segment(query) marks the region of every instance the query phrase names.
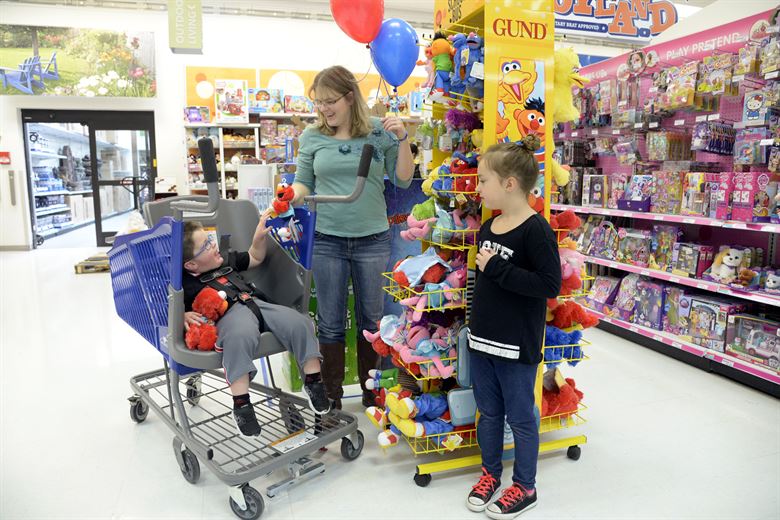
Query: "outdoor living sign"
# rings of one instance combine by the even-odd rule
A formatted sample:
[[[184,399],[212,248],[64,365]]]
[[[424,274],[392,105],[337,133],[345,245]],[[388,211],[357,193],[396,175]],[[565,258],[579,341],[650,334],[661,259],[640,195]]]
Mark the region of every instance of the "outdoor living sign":
[[[555,0],[555,29],[557,34],[573,34],[594,37],[599,37],[645,42],[677,23],[678,15],[675,6],[668,0]]]
[[[203,33],[201,0],[168,0],[169,38],[169,46],[174,54],[202,54],[202,34]]]

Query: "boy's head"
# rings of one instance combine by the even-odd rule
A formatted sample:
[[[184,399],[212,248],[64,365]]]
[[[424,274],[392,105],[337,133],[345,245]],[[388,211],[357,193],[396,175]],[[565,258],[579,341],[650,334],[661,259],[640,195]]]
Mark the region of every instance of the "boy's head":
[[[207,234],[200,222],[192,221],[184,223],[183,246],[183,251],[184,269],[195,274],[201,274],[219,268],[223,262],[218,246],[212,235]]]

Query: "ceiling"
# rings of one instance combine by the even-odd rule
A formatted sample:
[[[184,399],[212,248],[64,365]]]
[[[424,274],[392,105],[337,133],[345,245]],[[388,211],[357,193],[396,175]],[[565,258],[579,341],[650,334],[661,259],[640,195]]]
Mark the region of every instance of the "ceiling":
[[[300,0],[290,1],[268,0],[202,0],[204,13],[231,15],[257,16],[323,20],[328,21],[332,20],[329,0]],[[401,18],[419,30],[428,31],[433,29],[432,20],[435,0],[384,0],[385,18]],[[149,10],[167,10],[167,0],[5,0],[14,3],[38,4]],[[682,18],[701,7],[711,4],[715,0],[677,0],[675,3]],[[619,42],[607,42],[602,39],[568,37],[568,40],[603,45],[624,47],[629,45]]]

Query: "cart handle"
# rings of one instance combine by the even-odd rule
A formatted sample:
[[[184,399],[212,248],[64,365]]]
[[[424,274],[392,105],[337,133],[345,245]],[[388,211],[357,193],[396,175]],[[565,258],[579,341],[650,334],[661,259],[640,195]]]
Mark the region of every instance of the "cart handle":
[[[181,214],[185,211],[204,213],[214,213],[218,208],[220,196],[218,184],[218,175],[213,143],[209,137],[201,137],[198,141],[198,145],[204,177],[208,190],[208,202],[203,202],[189,201],[187,200],[172,202],[171,206],[175,211],[180,212],[176,219],[181,220]]]
[[[357,173],[357,178],[354,190],[350,195],[310,195],[305,197],[303,201],[307,202],[311,211],[316,211],[316,203],[349,203],[354,201],[361,195],[369,173],[371,162],[374,152],[374,145],[366,143],[363,146],[361,157]]]

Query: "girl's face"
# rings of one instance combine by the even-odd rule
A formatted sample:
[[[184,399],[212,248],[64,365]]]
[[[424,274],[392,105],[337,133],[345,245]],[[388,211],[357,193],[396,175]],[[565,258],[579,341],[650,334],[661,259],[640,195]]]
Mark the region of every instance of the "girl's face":
[[[351,119],[351,112],[353,100],[353,95],[350,91],[343,95],[337,92],[327,89],[321,88],[316,91],[314,103],[316,108],[325,119],[328,125],[332,128],[336,129],[349,124]]]
[[[485,160],[479,162],[478,169],[478,177],[479,181],[476,190],[485,205],[490,209],[499,210],[505,209],[510,198],[518,198],[513,195],[520,194],[520,190],[518,180],[514,178],[503,179],[495,172],[488,167]],[[520,196],[520,204],[527,203],[525,196]]]

